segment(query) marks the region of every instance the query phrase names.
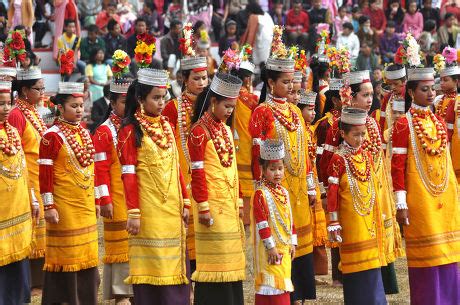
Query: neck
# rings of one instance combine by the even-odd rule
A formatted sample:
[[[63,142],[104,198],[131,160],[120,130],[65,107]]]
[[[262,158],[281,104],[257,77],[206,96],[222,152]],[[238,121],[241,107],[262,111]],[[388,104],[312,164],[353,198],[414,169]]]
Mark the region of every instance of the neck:
[[[29,107],[34,107],[34,104],[36,103],[33,103],[28,99],[24,96],[20,96],[19,98],[22,103]]]
[[[411,108],[414,108],[416,110],[429,110],[429,106],[427,105],[419,105],[414,102],[411,104]]]
[[[269,186],[273,187],[277,188],[276,187],[280,186],[280,184],[270,181],[265,178],[264,179],[264,183]]]
[[[217,117],[212,111],[210,111],[208,112],[208,113],[210,117],[213,120],[218,123],[223,122],[218,118]]]
[[[284,103],[287,102],[287,98],[283,97],[279,97],[269,94],[268,97],[269,95],[269,99],[271,99],[276,102],[280,103]]]
[[[356,147],[354,147],[349,144],[348,144],[344,139],[343,144],[347,151],[348,152],[352,154],[355,154],[359,152],[360,147],[354,148]]]
[[[73,36],[73,33],[67,33],[66,31],[65,35],[70,38],[71,37]]]
[[[67,120],[64,118],[60,117],[59,120],[60,122],[74,126],[78,126],[79,125],[80,121],[71,121]]]

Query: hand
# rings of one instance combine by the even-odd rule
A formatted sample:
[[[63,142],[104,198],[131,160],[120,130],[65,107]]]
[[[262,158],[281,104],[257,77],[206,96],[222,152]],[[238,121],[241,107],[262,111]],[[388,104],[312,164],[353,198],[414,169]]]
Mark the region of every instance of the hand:
[[[99,205],[96,205],[96,211],[95,209],[96,214],[96,218],[99,218],[100,217],[100,213],[101,209]]]
[[[409,225],[408,210],[409,209],[399,209],[398,211],[397,209],[396,218],[397,220],[400,225],[404,225],[408,226]]]
[[[101,216],[109,219],[113,219],[113,204],[111,203],[108,204],[100,206],[100,214]]]
[[[271,248],[273,249],[267,250],[268,258],[268,263],[272,265],[275,265],[278,259],[278,252],[276,248],[276,247]]]
[[[188,227],[190,213],[189,209],[185,208],[183,210],[182,218],[186,228]]]
[[[316,205],[316,195],[308,195],[309,203],[311,207],[312,205],[312,207]]]
[[[53,224],[57,224],[59,221],[59,215],[56,209],[49,209],[44,212],[45,220],[50,223]]]
[[[204,225],[208,227],[210,227],[211,226],[213,222],[210,212],[205,212],[207,213],[200,213],[199,216],[199,223]]]
[[[127,232],[132,235],[136,235],[139,233],[140,229],[140,218],[129,218],[128,216],[127,225]]]
[[[296,247],[297,246],[291,246],[290,253],[291,257],[291,261],[293,261],[295,257]]]
[[[32,218],[36,220],[36,224],[39,224],[40,206],[39,208],[38,202],[37,205],[32,205],[31,211],[32,215]]]
[[[244,210],[241,206],[239,209],[239,215],[240,219],[243,219],[244,215]]]
[[[341,230],[339,230],[341,229],[329,232],[330,238],[331,241],[334,242],[342,242],[341,234]]]

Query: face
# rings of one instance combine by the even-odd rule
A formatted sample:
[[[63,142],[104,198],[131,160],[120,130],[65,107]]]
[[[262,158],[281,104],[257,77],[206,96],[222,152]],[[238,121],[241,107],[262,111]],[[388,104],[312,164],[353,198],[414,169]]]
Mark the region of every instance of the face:
[[[104,59],[105,54],[104,53],[102,50],[99,50],[96,55],[96,61],[98,61],[102,62]]]
[[[108,6],[107,9],[107,14],[110,16],[114,15],[115,13],[116,15],[116,7],[114,6]]]
[[[97,38],[97,32],[88,32],[88,37],[91,41],[95,41]]]
[[[180,24],[177,25],[173,28],[172,33],[174,37],[178,37],[179,36],[181,32],[181,28],[182,28]]]
[[[144,110],[147,114],[152,116],[156,116],[160,115],[163,110],[165,106],[165,96],[167,92],[167,88],[163,88],[153,87],[149,94],[147,95],[145,99],[141,100],[140,101],[144,108]]]
[[[185,85],[187,89],[188,92],[194,95],[199,95],[208,84],[208,79],[207,70],[203,70],[205,71],[201,71],[197,72],[191,71],[189,76],[185,81]]]
[[[208,49],[202,48],[198,48],[197,52],[198,56],[205,57],[209,56],[208,55]]]
[[[425,0],[424,3],[424,7],[428,9],[431,9],[432,5],[432,1],[430,0]]]
[[[9,93],[0,93],[0,123],[4,123],[7,119],[9,114],[12,107],[11,97]]]
[[[445,22],[445,23],[447,27],[451,27],[454,23],[455,19],[455,16],[452,16],[448,18]]]
[[[401,95],[403,94],[404,87],[405,85],[405,81],[401,80],[389,80],[387,79],[386,81],[388,85],[389,85],[391,90],[394,94]]]
[[[117,22],[114,26],[112,32],[111,30],[112,35],[116,36],[120,34],[121,33],[121,29],[119,24]]]
[[[345,17],[346,13],[346,10],[342,8],[339,10],[339,15],[341,18]]]
[[[334,109],[339,110],[343,109],[342,108],[342,106],[340,98],[336,97],[332,97],[332,101],[334,106]]]
[[[433,102],[436,95],[434,87],[434,80],[429,80],[431,81],[420,81],[417,85],[417,86],[415,90],[408,90],[409,95],[413,98],[414,103],[420,106],[430,106]]]
[[[344,27],[342,33],[343,36],[349,36],[351,33],[350,29]]]
[[[397,2],[395,2],[390,5],[390,6],[393,12],[396,12],[397,11],[399,7],[399,3]]]
[[[80,122],[82,119],[84,111],[84,102],[83,97],[77,97],[71,96],[67,98],[67,99],[64,103],[64,105],[58,105],[58,109],[60,112],[64,120],[71,122]]]
[[[280,75],[276,81],[269,79],[268,82],[270,88],[273,88],[273,95],[276,97],[283,98],[287,98],[291,92],[293,88],[293,83],[294,73],[289,73],[285,72]]]
[[[321,0],[313,0],[313,4],[314,8],[318,9],[321,8]]]
[[[393,120],[396,121],[398,120],[405,115],[405,113],[400,111],[394,111],[393,109],[393,115],[395,119]]]
[[[342,137],[351,147],[355,148],[359,148],[362,144],[364,141],[366,137],[367,130],[365,125],[362,125],[358,126],[352,126],[350,130],[348,132],[344,132],[342,129],[340,132]]]
[[[363,24],[364,28],[370,28],[371,24],[370,20],[367,21]]]
[[[45,88],[43,79],[39,79],[31,88],[22,87],[22,94],[25,98],[26,101],[32,105],[35,105],[40,102],[45,93]]]
[[[378,8],[378,3],[376,2],[374,2],[370,4],[370,8],[373,10],[377,10]]]
[[[373,72],[373,78],[375,81],[379,81],[382,80],[383,74],[382,76],[382,71],[379,69],[375,69]]]
[[[120,94],[118,94],[116,101],[111,101],[111,106],[114,112],[117,116],[122,118],[124,116],[126,101],[126,95]]]
[[[142,34],[146,32],[147,28],[146,23],[142,21],[140,22],[139,22],[135,25],[135,29],[137,34]]]
[[[274,161],[270,161],[268,165],[263,171],[263,175],[266,180],[271,183],[278,184],[280,184],[284,176],[284,165],[282,160],[278,160]]]
[[[237,29],[236,25],[232,24],[233,25],[229,25],[227,28],[228,35],[235,35],[237,30]]]
[[[307,106],[302,109],[302,115],[306,124],[312,124],[310,123],[314,120],[316,113],[314,107],[311,107]]]
[[[65,29],[66,32],[69,36],[75,33],[76,31],[76,26],[74,22],[72,22],[68,24]]]
[[[218,101],[214,96],[211,100],[211,104],[215,107],[211,107],[211,112],[213,109],[213,115],[219,120],[225,122],[231,115],[236,105],[236,98],[231,99],[227,98],[221,101]]]
[[[454,91],[457,89],[457,83],[458,81],[453,78],[449,76],[444,76],[446,77],[441,77],[441,87],[442,91],[446,93]]]
[[[283,10],[283,4],[281,3],[279,3],[275,5],[275,11],[277,14],[281,14]]]
[[[30,57],[26,57],[21,63],[21,65],[23,68],[27,68],[31,65],[31,61]]]
[[[415,13],[417,9],[417,5],[416,2],[411,2],[413,3],[410,3],[408,8],[409,12],[413,14],[414,13]]]
[[[293,9],[296,14],[298,14],[301,10],[302,4],[300,3],[296,3],[295,5],[294,3]]]
[[[293,84],[293,88],[291,92],[288,97],[288,102],[294,104],[296,106],[300,99],[301,87],[301,83],[299,82],[294,82]]]
[[[351,103],[353,107],[359,108],[364,110],[369,111],[371,107],[373,98],[373,89],[372,85],[369,81],[368,83],[364,83],[360,85],[361,90],[354,96]]]
[[[395,28],[393,27],[387,27],[386,29],[386,33],[389,35],[393,35],[395,32]]]

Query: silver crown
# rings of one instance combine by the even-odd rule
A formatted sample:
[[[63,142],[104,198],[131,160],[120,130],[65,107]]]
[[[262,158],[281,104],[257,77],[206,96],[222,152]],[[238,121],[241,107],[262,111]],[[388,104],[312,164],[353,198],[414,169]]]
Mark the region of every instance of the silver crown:
[[[325,54],[314,54],[315,58],[316,56],[318,60],[320,62],[326,63],[329,63],[329,59],[328,58]]]
[[[201,68],[207,68],[207,61],[206,57],[185,57],[180,60],[180,62],[181,70],[184,71],[196,69]]]
[[[138,79],[139,83],[156,87],[166,87],[168,84],[169,77],[168,73],[164,70],[153,69],[149,68],[143,68],[145,69],[140,69],[138,72]]]
[[[16,77],[17,73],[17,69],[16,68],[8,67],[0,67],[0,76],[7,76]]]
[[[434,75],[435,73],[434,68],[429,67],[431,68],[410,68],[407,70],[408,80],[409,81],[419,81],[434,80]]]
[[[83,95],[84,93],[84,83],[72,82],[59,82],[58,87],[58,94],[66,94],[79,95]]]
[[[287,59],[279,58],[274,58],[270,57],[267,59],[266,68],[269,70],[281,72],[294,72],[295,60],[293,59],[285,58]]]
[[[394,99],[392,103],[392,110],[395,111],[401,112],[405,112],[405,101],[402,99]]]
[[[197,44],[198,48],[203,49],[209,49],[211,45],[209,41],[207,41],[199,40]]]
[[[17,80],[33,80],[37,79],[37,80],[42,78],[41,69],[37,67],[33,67],[33,68],[26,69],[22,69],[22,68],[17,70],[17,77],[16,75]]]
[[[243,69],[248,71],[252,73],[254,73],[255,69],[255,65],[252,63],[248,61],[242,61],[240,64],[240,69]]]
[[[301,71],[295,71],[294,73],[294,77],[293,82],[302,82],[303,75]]]
[[[406,71],[405,67],[402,67],[401,69],[390,71],[388,69],[389,65],[385,70],[384,75],[385,73],[385,78],[389,79],[390,80],[395,80],[400,79],[406,76]]]
[[[332,78],[329,81],[329,90],[334,91],[338,91],[342,88],[343,84],[343,80],[342,79]]]
[[[449,66],[444,69],[440,71],[440,77],[450,76],[459,75],[460,75],[460,67],[456,66],[458,65],[452,65],[454,66]]]
[[[344,77],[348,82],[349,85],[358,84],[359,84],[370,81],[370,74],[369,70],[365,70],[363,71],[355,71],[347,73]]]
[[[111,83],[110,84],[110,92],[116,93],[125,94],[127,93],[128,89],[132,82],[130,80],[124,79],[112,79]]]
[[[268,161],[276,160],[280,160],[284,159],[285,155],[285,151],[284,144],[282,141],[269,140],[264,140],[266,141],[262,141],[260,148],[260,155],[261,159]]]
[[[242,81],[237,77],[224,73],[217,73],[213,79],[210,86],[210,90],[219,95],[225,97],[230,98],[234,98],[238,97],[242,85]]]
[[[314,107],[315,105],[317,93],[312,91],[301,90],[299,104],[304,104],[311,107],[312,106]]]
[[[11,92],[12,84],[10,81],[0,81],[0,92]]]
[[[362,109],[347,107],[342,110],[340,121],[341,119],[341,123],[343,123],[357,126],[358,125],[363,125],[366,123],[366,119],[368,115],[366,111]]]

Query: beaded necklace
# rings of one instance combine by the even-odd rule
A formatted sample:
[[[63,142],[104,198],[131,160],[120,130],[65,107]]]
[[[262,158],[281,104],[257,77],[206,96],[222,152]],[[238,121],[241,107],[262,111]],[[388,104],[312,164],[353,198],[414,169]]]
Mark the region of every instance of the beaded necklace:
[[[207,112],[202,116],[201,120],[208,130],[215,149],[219,157],[221,165],[225,167],[230,167],[234,158],[233,153],[233,146],[229,135],[224,123],[220,121],[218,122],[212,118],[208,112]]]
[[[87,167],[94,162],[94,158],[95,150],[90,136],[86,129],[82,127],[79,123],[74,123],[68,122],[62,119],[57,119],[56,125],[61,131],[65,139],[79,163],[83,167]],[[82,144],[79,143],[75,134],[79,134]]]
[[[108,124],[108,126],[111,132],[112,136],[112,140],[114,144],[114,147],[117,148],[118,142],[118,137],[117,137],[119,129],[121,128],[122,119],[118,116],[112,111],[109,117]]]
[[[0,140],[0,148],[5,155],[9,156],[14,156],[17,152],[21,150],[21,139],[17,133],[14,128],[9,122],[5,121],[4,126],[6,134],[6,138],[1,137]]]
[[[317,144],[314,140],[313,138],[314,136],[312,130],[308,127],[310,126],[306,126],[306,130],[308,134],[309,138],[307,141],[308,149],[308,153],[310,160],[314,163],[316,162],[316,158]]]
[[[411,108],[409,112],[410,112],[411,116],[411,123],[413,124],[415,133],[421,144],[423,150],[427,153],[433,155],[438,155],[445,151],[447,144],[447,134],[441,121],[436,117],[434,113],[428,110],[424,111],[418,110]],[[436,136],[430,136],[429,133],[425,128],[423,120],[427,115],[434,124],[436,128]],[[439,145],[435,144],[440,140]]]
[[[380,152],[382,147],[382,142],[380,136],[380,134],[375,122],[372,118],[368,117],[366,119],[366,127],[369,138],[364,141],[362,145],[363,150],[368,151],[371,153],[374,158],[379,155]]]
[[[7,185],[8,192],[12,190],[12,186],[7,183],[3,178],[4,177],[9,179],[16,180],[22,176],[23,171],[25,167],[25,160],[23,152],[21,148],[21,139],[19,135],[12,125],[7,122],[4,122],[4,126],[6,134],[6,138],[0,137],[0,150],[7,156],[17,158],[22,158],[18,164],[15,160],[12,161],[10,166],[7,166],[4,161],[12,160],[8,158],[0,160],[0,174]]]
[[[281,123],[288,131],[295,131],[299,128],[300,124],[300,120],[298,115],[293,110],[286,101],[277,100],[270,96],[268,100],[267,99],[267,104],[270,108],[272,110],[273,114],[277,121]],[[289,112],[286,116],[281,110],[289,110]]]
[[[136,110],[135,117],[139,123],[148,135],[156,145],[162,149],[167,149],[171,148],[174,140],[172,133],[167,125],[169,124],[166,117],[160,115],[159,122],[153,122],[146,117],[140,110]]]
[[[42,137],[45,132],[47,128],[46,125],[35,107],[23,101],[19,98],[18,98],[16,102],[16,105],[18,108],[24,115],[27,119],[33,126],[35,130],[39,133],[40,137]]]
[[[177,98],[178,122],[179,135],[181,143],[181,147],[184,153],[185,158],[188,164],[191,163],[189,154],[187,146],[187,141],[190,130],[190,126],[187,126],[187,117],[191,118],[193,115],[193,111],[192,102],[186,94],[182,94],[182,98]]]
[[[455,91],[453,92],[451,92],[444,94],[441,100],[436,107],[436,115],[437,115],[444,119],[446,118],[447,110],[451,100],[454,100],[457,96],[457,92]]]

